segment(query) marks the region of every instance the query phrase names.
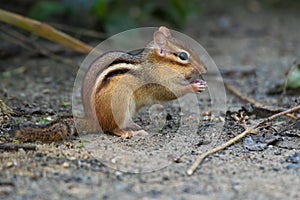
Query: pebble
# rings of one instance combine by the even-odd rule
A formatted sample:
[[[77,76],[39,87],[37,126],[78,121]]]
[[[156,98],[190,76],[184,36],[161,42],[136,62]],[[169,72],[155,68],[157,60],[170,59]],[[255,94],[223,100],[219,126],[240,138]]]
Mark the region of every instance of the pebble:
[[[18,149],[18,152],[21,158],[25,158],[26,157],[26,153],[24,149],[23,148],[19,148],[21,149]]]
[[[68,160],[72,161],[76,160],[76,157],[72,157],[74,156],[68,158],[70,159]]]
[[[111,161],[114,165],[117,161],[115,158],[112,158]]]
[[[274,153],[274,155],[281,155],[281,150],[275,150]]]
[[[65,162],[61,165],[65,168],[69,168],[69,166],[70,166],[68,162]]]
[[[278,171],[281,169],[277,166],[274,166],[273,165],[272,170],[277,172]]]
[[[295,163],[295,164],[300,163],[300,153],[296,153],[293,155],[291,155],[287,157],[286,161],[288,162]]]
[[[118,171],[116,171],[115,174],[117,176],[122,176],[122,172]]]
[[[297,164],[290,163],[292,164],[288,164],[286,168],[289,169],[298,169],[299,167],[299,165]]]
[[[13,167],[14,165],[14,163],[12,162],[7,162],[6,165],[7,168]]]

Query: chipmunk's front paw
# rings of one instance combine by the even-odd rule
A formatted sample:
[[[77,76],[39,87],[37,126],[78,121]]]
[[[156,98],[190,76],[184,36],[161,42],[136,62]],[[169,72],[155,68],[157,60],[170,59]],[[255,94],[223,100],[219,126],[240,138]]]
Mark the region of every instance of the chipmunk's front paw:
[[[205,91],[206,87],[207,87],[207,83],[205,81],[201,80],[197,80],[191,83],[191,87],[192,87],[194,92],[196,93],[200,93],[204,91]]]

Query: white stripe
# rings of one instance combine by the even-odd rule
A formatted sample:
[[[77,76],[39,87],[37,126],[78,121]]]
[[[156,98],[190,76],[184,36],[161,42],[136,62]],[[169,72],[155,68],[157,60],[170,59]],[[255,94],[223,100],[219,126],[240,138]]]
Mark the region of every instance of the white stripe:
[[[140,65],[129,64],[125,63],[119,63],[109,67],[102,72],[97,78],[95,82],[95,86],[97,86],[93,88],[93,93],[94,93],[96,88],[101,84],[105,76],[112,71],[118,69],[128,69],[132,70],[140,68]]]

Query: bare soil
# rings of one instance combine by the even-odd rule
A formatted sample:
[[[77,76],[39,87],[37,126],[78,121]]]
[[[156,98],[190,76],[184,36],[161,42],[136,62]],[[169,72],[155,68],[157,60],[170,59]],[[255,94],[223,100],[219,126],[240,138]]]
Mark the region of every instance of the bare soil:
[[[216,122],[201,119],[195,135],[190,133],[188,129],[177,131],[176,125],[180,111],[175,104],[166,104],[166,111],[171,117],[169,125],[151,132],[149,138],[136,138],[126,141],[111,135],[98,135],[88,134],[60,143],[43,144],[36,142],[37,150],[20,149],[15,151],[0,150],[0,199],[158,199],[300,199],[300,122],[284,117],[273,122],[272,128],[261,130],[257,136],[250,137],[208,158],[192,176],[185,174],[188,168],[197,157],[197,153],[227,141],[244,130],[236,125],[230,115],[248,105],[227,92],[227,101],[228,113],[223,115],[225,122],[221,129],[216,129]],[[299,13],[239,10],[234,10],[229,13],[219,14],[211,13],[187,27],[186,33],[199,41],[212,57],[223,74],[223,78],[248,96],[264,104],[276,107],[292,107],[299,103],[299,92],[291,92],[280,102],[280,94],[269,95],[268,91],[285,78],[285,73],[300,54],[300,19]],[[59,116],[72,114],[71,95],[78,67],[61,63],[49,58],[33,56],[23,51],[21,54],[0,60],[1,79],[0,98],[16,112],[9,124],[3,124],[0,130],[0,143],[18,142],[9,136],[8,132],[14,125],[28,121],[37,122],[54,119]],[[137,150],[146,154],[143,161],[123,155],[122,165],[111,155],[117,151],[115,147],[132,151]],[[143,109],[135,119],[139,124],[152,131],[147,109]],[[159,150],[167,145],[172,149],[184,147],[179,153],[162,154]],[[249,123],[255,123],[264,116],[255,111],[247,113],[250,118]],[[102,159],[91,154],[91,148],[101,148]],[[79,64],[84,56],[64,56]],[[151,172],[137,173],[135,166],[142,163],[141,168]],[[201,111],[206,111],[205,105],[201,105]],[[158,149],[157,154],[147,154],[154,151]],[[175,138],[174,133],[183,136]],[[212,137],[217,132],[219,137]],[[265,115],[271,115],[266,110]],[[201,22],[201,26],[194,26]]]

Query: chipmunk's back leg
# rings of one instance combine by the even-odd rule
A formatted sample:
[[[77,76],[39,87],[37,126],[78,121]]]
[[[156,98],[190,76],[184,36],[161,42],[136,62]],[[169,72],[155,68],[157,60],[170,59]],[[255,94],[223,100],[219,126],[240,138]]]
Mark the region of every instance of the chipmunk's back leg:
[[[128,139],[132,137],[139,136],[147,136],[148,134],[146,131],[142,130],[134,131],[129,131],[120,129],[116,129],[112,131],[113,133],[114,134],[118,136],[119,136],[124,139]]]

